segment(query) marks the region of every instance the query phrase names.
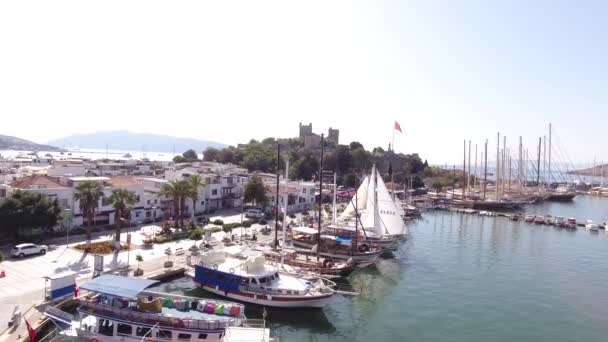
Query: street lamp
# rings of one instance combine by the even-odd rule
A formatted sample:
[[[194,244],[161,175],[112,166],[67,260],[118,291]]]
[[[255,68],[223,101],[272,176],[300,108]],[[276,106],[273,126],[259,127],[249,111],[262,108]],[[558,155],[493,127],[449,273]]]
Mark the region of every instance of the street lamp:
[[[122,221],[123,222],[127,222],[129,226],[127,228],[127,239],[128,255],[127,270],[129,269],[130,265],[130,253],[131,237],[131,233],[129,232],[130,224],[130,219],[129,221],[121,217],[121,218],[118,219]],[[120,235],[119,237],[119,244],[120,242]],[[119,250],[120,252],[120,249]]]

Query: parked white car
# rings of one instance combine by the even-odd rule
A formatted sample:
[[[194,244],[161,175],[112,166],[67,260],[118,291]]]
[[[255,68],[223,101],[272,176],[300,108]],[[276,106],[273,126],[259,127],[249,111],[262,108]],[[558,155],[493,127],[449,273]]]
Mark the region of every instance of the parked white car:
[[[42,255],[46,254],[47,250],[48,250],[48,246],[44,245],[37,245],[30,243],[25,243],[14,246],[13,247],[10,252],[13,257],[17,257],[22,258],[29,255],[34,255],[38,254]]]
[[[249,218],[260,218],[264,217],[264,213],[259,209],[247,209],[245,212],[245,216]]]

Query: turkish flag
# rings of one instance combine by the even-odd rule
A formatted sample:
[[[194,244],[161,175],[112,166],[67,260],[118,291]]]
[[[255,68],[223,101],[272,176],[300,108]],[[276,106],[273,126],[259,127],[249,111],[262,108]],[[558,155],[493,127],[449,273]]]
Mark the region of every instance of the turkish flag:
[[[27,328],[30,342],[35,342],[36,331],[32,328],[30,324],[25,317],[24,318]]]
[[[78,298],[79,294],[79,290],[78,286],[76,282],[76,280],[74,280],[74,298]]]
[[[402,132],[400,125],[396,120],[394,123],[394,129],[399,131],[401,134]]]

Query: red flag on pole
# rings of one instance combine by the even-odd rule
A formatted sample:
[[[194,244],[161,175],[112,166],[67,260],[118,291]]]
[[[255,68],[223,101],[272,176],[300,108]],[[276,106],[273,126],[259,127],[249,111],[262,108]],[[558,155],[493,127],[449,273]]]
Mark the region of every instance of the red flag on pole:
[[[30,342],[35,342],[36,331],[32,328],[30,324],[25,317],[24,318],[27,328]]]
[[[401,134],[402,132],[400,125],[396,120],[394,123],[394,129],[399,131]]]
[[[79,294],[79,290],[78,286],[76,282],[76,280],[74,280],[74,298],[78,298]]]

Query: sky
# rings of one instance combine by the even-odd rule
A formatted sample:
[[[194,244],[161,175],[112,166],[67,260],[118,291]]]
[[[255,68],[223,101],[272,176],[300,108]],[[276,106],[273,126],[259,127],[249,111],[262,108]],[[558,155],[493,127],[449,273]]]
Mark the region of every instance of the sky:
[[[461,162],[464,139],[480,145],[488,138],[490,151],[495,151],[497,131],[507,136],[508,145],[515,150],[519,135],[532,152],[539,136],[546,135],[549,122],[553,123],[555,139],[575,162],[608,161],[608,20],[608,1],[466,1],[283,1],[6,1],[0,2],[0,134],[12,135],[42,143],[71,134],[117,129],[196,138],[234,144],[255,139],[298,136],[298,122],[312,122],[315,133],[327,132],[328,127],[340,129],[340,142],[360,141],[366,148],[387,147],[392,138],[394,121],[399,121],[404,133],[395,133],[395,151],[419,154],[433,164]]]

